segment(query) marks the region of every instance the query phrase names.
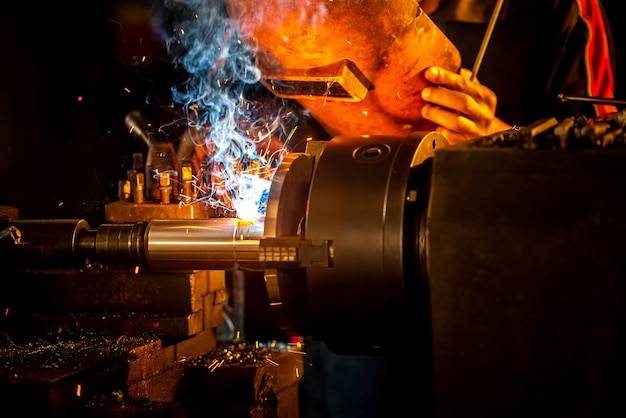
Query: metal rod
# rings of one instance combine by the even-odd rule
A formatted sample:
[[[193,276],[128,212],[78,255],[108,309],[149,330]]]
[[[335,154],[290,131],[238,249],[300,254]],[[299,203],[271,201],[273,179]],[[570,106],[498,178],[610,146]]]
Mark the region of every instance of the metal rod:
[[[208,219],[181,220],[175,219],[157,219],[150,221],[146,229],[144,246],[148,265],[154,268],[192,269],[207,270],[235,270],[244,266],[256,270],[259,257],[259,241],[263,234],[263,223],[255,223],[235,218],[210,218]]]
[[[574,101],[583,102],[591,102],[597,104],[622,105],[626,105],[626,100],[589,96],[572,96],[561,94],[558,95],[558,99],[562,102]]]
[[[492,13],[486,32],[484,36],[478,53],[473,66],[472,73],[470,80],[474,80],[476,77],[481,64],[493,31],[496,22],[500,12],[504,0],[498,0]]]

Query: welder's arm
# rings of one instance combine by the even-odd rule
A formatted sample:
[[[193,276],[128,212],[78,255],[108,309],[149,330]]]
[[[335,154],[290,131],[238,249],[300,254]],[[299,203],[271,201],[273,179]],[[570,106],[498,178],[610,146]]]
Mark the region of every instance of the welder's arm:
[[[497,97],[493,91],[479,82],[477,78],[471,79],[471,71],[464,68],[458,73],[434,66],[425,70],[425,77],[432,85],[422,90],[422,98],[427,103],[422,110],[422,117],[433,122],[438,125],[437,131],[441,132],[446,138],[450,144],[454,144],[479,137],[485,136],[511,128],[511,126],[495,116]]]

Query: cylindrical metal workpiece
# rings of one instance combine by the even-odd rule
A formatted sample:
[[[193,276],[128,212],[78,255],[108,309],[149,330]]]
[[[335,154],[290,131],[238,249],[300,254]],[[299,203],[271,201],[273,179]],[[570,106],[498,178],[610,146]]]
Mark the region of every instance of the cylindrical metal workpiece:
[[[145,245],[147,264],[155,268],[231,270],[246,266],[250,268],[257,268],[259,248],[259,241],[263,234],[263,223],[246,221],[236,218],[211,218],[204,220],[183,220],[163,219],[150,221],[147,227],[145,238]]]
[[[144,243],[145,230],[147,225],[146,221],[132,224],[103,224],[95,231],[90,231],[81,235],[78,247],[85,255],[90,260],[106,264],[119,264],[144,265],[146,260],[145,254]]]
[[[121,224],[102,224],[95,230],[90,230],[86,220],[54,220],[12,221],[22,235],[22,242],[15,246],[16,260],[22,266],[37,264],[60,267],[81,267],[88,261],[109,264],[146,266],[160,269],[175,270],[235,270],[241,268],[263,270],[259,263],[259,242],[263,235],[264,223],[247,221],[236,218],[187,219],[158,219],[144,222]]]

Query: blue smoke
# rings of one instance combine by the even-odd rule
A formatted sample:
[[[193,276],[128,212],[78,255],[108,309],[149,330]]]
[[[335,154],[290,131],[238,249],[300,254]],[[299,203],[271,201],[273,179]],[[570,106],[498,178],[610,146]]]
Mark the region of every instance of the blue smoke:
[[[284,102],[276,104],[276,100],[260,83],[260,72],[255,65],[254,54],[241,40],[222,0],[164,0],[161,11],[160,29],[173,65],[189,75],[182,84],[172,86],[172,99],[181,105],[190,128],[202,132],[208,154],[207,167],[203,181],[206,185],[202,198],[214,207],[219,215],[228,216],[249,217],[250,213],[242,214],[243,208],[257,207],[258,216],[264,215],[264,206],[273,171],[287,151],[285,147],[269,146],[272,140],[286,145],[289,136],[288,127],[295,117]]]

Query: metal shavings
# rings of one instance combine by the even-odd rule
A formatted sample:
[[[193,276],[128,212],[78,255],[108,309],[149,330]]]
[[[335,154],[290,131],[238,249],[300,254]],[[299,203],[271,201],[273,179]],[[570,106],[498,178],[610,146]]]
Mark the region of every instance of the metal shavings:
[[[279,366],[279,363],[275,361],[268,357],[269,358],[265,358],[265,362],[275,366]]]
[[[93,411],[93,415],[100,416],[103,409],[112,408],[122,411],[127,411],[128,416],[134,415],[132,411],[141,411],[141,416],[148,416],[152,412],[156,413],[160,411],[159,417],[161,416],[164,408],[174,407],[172,403],[156,401],[141,397],[135,398],[125,395],[121,389],[108,392],[98,392],[90,399],[85,404],[86,411]],[[178,414],[174,416],[180,416]]]
[[[21,337],[15,337],[5,333],[0,333],[0,381],[18,382],[20,381],[48,379],[53,375],[80,370],[88,366],[126,355],[136,347],[152,343],[158,340],[153,336],[128,336],[110,335],[101,331],[81,330],[61,330],[40,335]]]
[[[241,343],[233,344],[228,344],[217,348],[203,355],[199,356],[182,359],[181,363],[188,367],[201,367],[209,369],[212,372],[223,366],[253,366],[265,364],[276,366],[280,365],[273,357],[278,353],[288,351],[287,346],[283,344],[274,342],[267,344],[261,344],[257,342],[254,344]]]

